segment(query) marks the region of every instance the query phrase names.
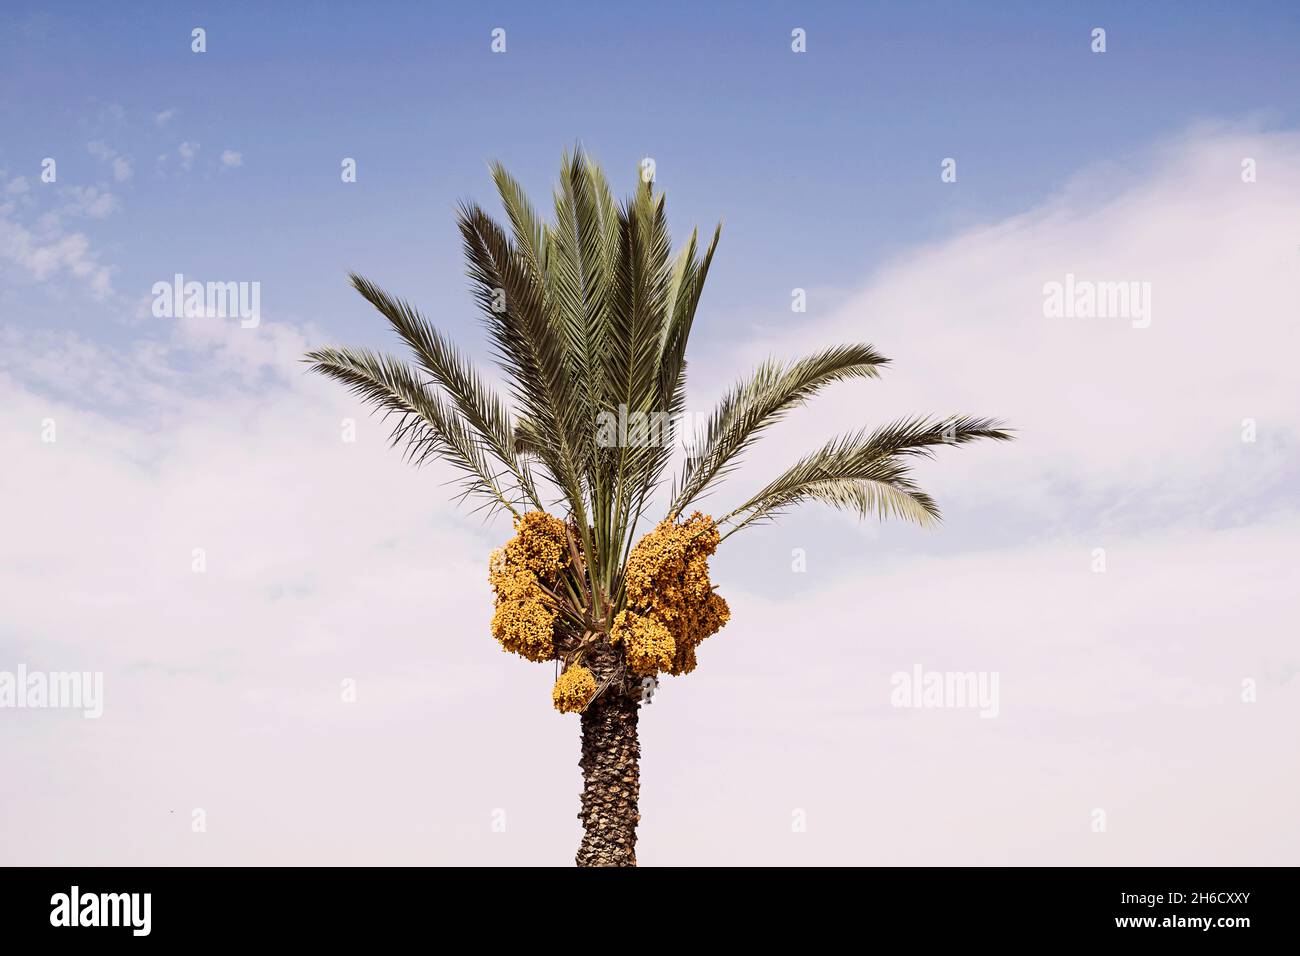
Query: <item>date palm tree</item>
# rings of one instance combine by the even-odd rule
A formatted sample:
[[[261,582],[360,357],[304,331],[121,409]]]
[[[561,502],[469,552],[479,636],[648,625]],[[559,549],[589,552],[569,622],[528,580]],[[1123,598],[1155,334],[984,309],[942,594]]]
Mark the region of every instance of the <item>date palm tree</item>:
[[[508,231],[473,203],[460,206],[457,216],[472,285],[510,394],[501,397],[456,347],[412,306],[353,273],[351,284],[384,316],[410,352],[406,360],[360,348],[320,348],[305,356],[312,370],[340,381],[369,404],[395,419],[392,441],[417,463],[436,456],[458,469],[463,497],[514,517],[516,536],[492,558],[490,576],[498,603],[491,630],[502,646],[535,661],[554,661],[559,675],[552,697],[557,710],[580,713],[583,837],[577,856],[578,865],[634,865],[639,786],[638,710],[644,694],[658,676],[694,670],[696,646],[725,623],[730,611],[708,580],[707,559],[722,540],[811,500],[866,517],[897,517],[928,525],[940,516],[935,503],[911,478],[909,463],[948,445],[1011,437],[996,421],[970,417],[912,418],[844,435],[812,450],[718,519],[688,511],[734,469],[768,428],[834,382],[877,377],[888,361],[869,344],[840,344],[789,362],[767,360],[734,386],[695,432],[671,486],[664,487],[685,406],[686,347],[720,233],[720,225],[704,245],[695,231],[673,256],[662,195],[643,177],[629,200],[616,201],[599,166],[578,151],[565,155],[550,222],[540,217],[515,179],[498,163],[491,171],[509,222]],[[638,539],[651,508],[667,499],[660,521]],[[668,433],[644,426],[668,421]]]

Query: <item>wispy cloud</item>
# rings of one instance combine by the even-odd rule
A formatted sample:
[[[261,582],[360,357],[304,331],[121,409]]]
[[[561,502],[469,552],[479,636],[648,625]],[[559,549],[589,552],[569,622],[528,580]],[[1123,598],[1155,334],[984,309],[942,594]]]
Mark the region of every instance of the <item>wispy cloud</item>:
[[[71,199],[60,209],[60,214],[79,216],[95,219],[104,219],[119,208],[120,204],[115,196],[110,192],[94,186],[69,186],[60,192]]]
[[[89,238],[82,231],[66,229],[64,217],[104,218],[113,212],[118,203],[112,194],[94,187],[74,187],[59,191],[67,202],[32,219],[33,210],[25,209],[21,214],[15,198],[0,203],[0,263],[7,262],[19,268],[30,279],[42,282],[65,276],[86,287],[97,300],[107,299],[112,292],[112,269],[102,263]],[[15,187],[19,179],[7,180],[0,177],[4,193],[17,198],[25,198],[26,185]]]
[[[131,160],[103,142],[97,140],[87,144],[88,151],[108,165],[115,181],[121,183],[129,181],[133,175],[133,166]]]
[[[180,158],[181,169],[188,171],[192,168],[200,148],[200,144],[189,141],[183,141],[177,148],[177,152]]]

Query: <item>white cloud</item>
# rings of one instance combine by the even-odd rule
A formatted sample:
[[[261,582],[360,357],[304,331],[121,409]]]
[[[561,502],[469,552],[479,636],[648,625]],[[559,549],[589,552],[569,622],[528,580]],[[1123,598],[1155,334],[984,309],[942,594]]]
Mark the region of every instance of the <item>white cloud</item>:
[[[120,182],[128,182],[133,177],[133,167],[129,158],[120,154],[114,149],[101,141],[93,141],[86,145],[90,153],[109,165],[115,181]]]
[[[121,205],[111,192],[92,186],[68,186],[61,192],[71,197],[71,201],[63,207],[62,212],[73,215],[80,215],[95,219],[106,218]]]
[[[174,108],[170,108],[159,112],[154,115],[154,124],[160,127],[166,125],[177,115],[178,110]]]
[[[920,470],[949,512],[994,506],[1029,523],[1063,526],[1081,521],[1164,522],[1198,514],[1224,521],[1295,475],[1300,422],[1290,358],[1300,349],[1300,332],[1279,304],[1296,300],[1300,282],[1295,226],[1300,195],[1300,136],[1203,129],[1153,153],[1126,187],[1102,189],[1087,177],[1036,210],[916,250],[889,263],[861,291],[817,321],[804,316],[725,356],[726,368],[708,366],[718,382],[769,354],[798,355],[817,345],[844,340],[869,341],[895,361],[879,381],[840,387],[808,413],[795,414],[778,441],[758,446],[753,481],[763,481],[796,448],[807,448],[834,433],[920,411],[996,415],[1022,430],[1016,445],[956,450]],[[1150,328],[1136,328],[1126,319],[1045,319],[1043,285],[1069,273],[1091,280],[1151,282],[1153,308]],[[1272,174],[1248,185],[1240,180],[1240,156],[1256,156]],[[1255,418],[1261,435],[1255,444],[1242,444],[1242,421]]]
[[[93,297],[99,300],[107,299],[112,291],[112,269],[99,261],[99,256],[84,233],[65,229],[61,222],[65,215],[83,215],[98,219],[110,214],[117,205],[114,197],[93,187],[71,187],[61,192],[73,198],[58,210],[44,214],[31,226],[19,220],[14,202],[0,203],[0,261],[16,265],[32,279],[42,282],[62,276],[70,277],[86,285]]]
[[[181,159],[181,166],[183,170],[190,170],[200,148],[200,144],[189,141],[184,141],[178,146],[177,151]]]
[[[126,110],[121,104],[111,103],[103,106],[98,113],[98,120],[100,124],[115,127],[121,126],[125,120],[126,116]]]
[[[239,167],[243,165],[242,153],[227,149],[221,153],[221,162],[224,167]]]

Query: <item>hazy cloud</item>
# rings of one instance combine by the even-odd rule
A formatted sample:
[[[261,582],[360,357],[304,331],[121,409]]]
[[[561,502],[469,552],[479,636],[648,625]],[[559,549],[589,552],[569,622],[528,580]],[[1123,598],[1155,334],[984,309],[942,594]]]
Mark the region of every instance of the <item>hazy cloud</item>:
[[[200,148],[200,144],[189,141],[184,141],[177,148],[177,152],[180,157],[181,168],[187,171],[192,168],[196,157]]]
[[[129,158],[121,154],[101,141],[92,141],[87,148],[90,153],[103,161],[109,166],[115,181],[120,182],[128,182],[133,176],[133,167]]]
[[[102,264],[88,237],[80,231],[69,231],[63,224],[64,217],[69,215],[102,218],[110,214],[118,205],[112,194],[94,187],[70,187],[59,194],[71,199],[57,209],[44,214],[31,221],[25,216],[21,218],[15,200],[0,202],[0,260],[16,266],[31,279],[43,282],[62,276],[70,277],[86,287],[96,299],[105,300],[112,292],[110,267]],[[2,180],[5,193],[21,197],[26,191],[25,187],[13,188],[14,180]]]

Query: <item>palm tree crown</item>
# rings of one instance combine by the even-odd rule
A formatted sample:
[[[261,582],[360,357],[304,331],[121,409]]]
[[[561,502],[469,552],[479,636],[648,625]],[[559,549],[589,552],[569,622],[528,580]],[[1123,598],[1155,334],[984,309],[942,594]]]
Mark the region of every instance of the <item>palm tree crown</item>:
[[[464,495],[514,515],[517,535],[494,559],[491,579],[498,598],[493,630],[504,647],[534,660],[557,660],[565,666],[552,696],[558,709],[588,712],[611,687],[633,695],[639,678],[694,669],[694,645],[727,621],[727,607],[708,582],[707,560],[722,539],[806,501],[818,501],[865,516],[899,517],[925,524],[938,518],[938,508],[910,477],[911,460],[947,445],[1011,437],[995,420],[964,417],[912,418],[846,435],[814,449],[718,520],[686,512],[727,476],[768,428],[835,381],[876,377],[889,361],[867,344],[838,345],[790,362],[768,360],[728,391],[691,440],[690,452],[671,483],[665,518],[634,547],[634,536],[671,464],[676,423],[685,413],[686,348],[722,226],[703,245],[694,230],[675,256],[671,250],[663,197],[644,177],[628,201],[617,203],[600,168],[578,150],[564,158],[550,223],[541,219],[516,180],[498,163],[491,171],[509,222],[509,232],[474,204],[463,204],[457,216],[473,286],[511,401],[496,394],[463,354],[413,307],[353,273],[351,283],[390,323],[411,352],[407,361],[359,348],[321,348],[306,355],[312,370],[333,377],[397,421],[391,437],[418,463],[437,455],[460,470]],[[584,721],[585,820],[594,849],[579,851],[597,862],[626,861],[631,854],[627,827],[597,839],[590,835],[617,815],[606,806],[625,805],[592,787],[602,769],[635,763],[635,708],[623,724]],[[628,422],[669,422],[668,432],[627,430]]]

